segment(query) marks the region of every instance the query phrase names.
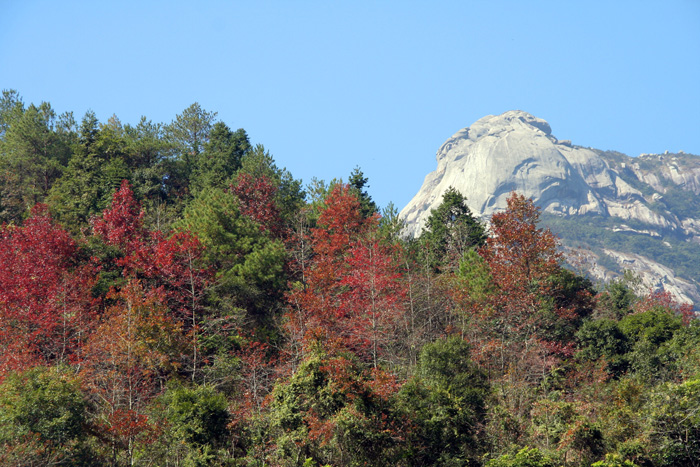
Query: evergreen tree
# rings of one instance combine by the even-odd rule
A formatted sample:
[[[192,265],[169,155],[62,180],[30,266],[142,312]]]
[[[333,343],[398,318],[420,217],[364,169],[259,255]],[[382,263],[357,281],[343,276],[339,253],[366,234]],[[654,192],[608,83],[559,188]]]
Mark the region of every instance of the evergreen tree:
[[[8,89],[2,90],[2,95],[0,98],[0,140],[4,138],[6,131],[12,123],[14,121],[21,116],[24,110],[24,103],[16,90]]]
[[[70,135],[65,132],[58,132],[59,121],[50,104],[43,102],[40,106],[30,105],[21,115],[15,113],[5,133],[0,152],[0,215],[0,219],[7,221],[12,220],[18,221],[21,216],[37,203],[43,202],[49,190],[61,175],[70,157]]]
[[[89,446],[87,425],[88,417],[88,404],[86,398],[82,392],[80,380],[65,368],[50,368],[36,367],[24,372],[12,374],[0,384],[0,464],[5,465],[29,466],[34,465],[95,465],[99,462],[94,458]]]
[[[466,203],[465,197],[452,186],[443,195],[443,201],[437,208],[431,211],[420,237],[420,241],[428,245],[428,250],[432,256],[430,263],[438,269],[448,266],[454,267],[468,250],[483,245],[486,239],[485,228],[472,214]]]
[[[245,130],[239,129],[233,133],[224,122],[217,122],[213,126],[209,135],[209,140],[203,145],[204,151],[197,156],[191,182],[191,192],[196,193],[207,188],[215,188],[224,189],[232,177],[241,166],[243,157],[252,148]]]
[[[410,435],[410,465],[420,466],[427,465],[471,465],[476,463],[484,446],[477,436],[486,421],[486,402],[489,388],[484,373],[470,360],[470,345],[456,336],[425,345],[421,352],[416,375],[403,386],[399,395],[405,410],[417,427]]]
[[[125,149],[124,159],[130,170],[133,189],[139,198],[151,201],[160,200],[167,198],[167,192],[169,176],[167,160],[169,145],[164,139],[162,125],[153,122],[143,117],[136,126],[124,125],[122,135],[124,139]]]
[[[379,210],[377,206],[365,189],[365,187],[369,187],[368,180],[358,166],[351,172],[348,182],[351,192],[355,193],[359,200],[361,212],[364,217],[369,217],[373,215],[378,214]]]
[[[73,231],[88,226],[90,218],[98,214],[110,204],[112,195],[120,185],[122,180],[130,178],[130,172],[125,160],[125,143],[121,133],[121,128],[113,122],[100,128],[94,112],[88,110],[81,123],[77,146],[62,177],[52,187],[48,200],[50,206],[58,219]]]
[[[188,230],[198,238],[205,247],[204,262],[218,271],[216,281],[210,296],[213,305],[222,313],[244,312],[243,318],[254,316],[260,320],[279,296],[284,286],[284,263],[285,253],[282,243],[272,239],[264,233],[255,221],[241,212],[238,201],[233,194],[217,189],[210,189],[198,195],[186,209],[182,220],[176,227]]]
[[[165,129],[166,138],[172,144],[176,162],[173,166],[172,182],[180,194],[186,193],[189,188],[190,179],[197,166],[200,154],[209,140],[211,132],[217,113],[204,110],[196,101],[175,118]]]

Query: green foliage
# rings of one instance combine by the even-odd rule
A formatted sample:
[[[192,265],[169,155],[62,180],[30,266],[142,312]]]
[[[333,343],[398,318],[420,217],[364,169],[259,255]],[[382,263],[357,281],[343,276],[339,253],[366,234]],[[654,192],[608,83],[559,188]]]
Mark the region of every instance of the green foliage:
[[[6,116],[8,123],[3,139],[0,143],[0,221],[18,221],[22,215],[37,203],[43,202],[54,183],[59,179],[69,160],[73,134],[61,124],[50,104],[43,102],[38,107],[33,104],[20,113],[19,108],[15,106],[11,115]]]
[[[153,447],[148,448],[140,455],[145,458],[150,458],[159,463],[166,461],[176,465],[193,466],[220,465],[222,460],[227,456],[226,446],[229,434],[228,427],[229,417],[226,398],[210,387],[204,386],[187,387],[171,384],[165,393],[154,402],[155,417],[160,419],[165,429],[158,443]]]
[[[591,467],[639,467],[631,461],[623,459],[622,457],[616,454],[606,454],[605,459],[591,464]]]
[[[592,314],[594,309],[594,298],[595,293],[592,282],[588,279],[564,268],[560,268],[549,278],[550,286],[548,299],[544,303],[540,310],[540,317],[542,329],[539,333],[541,337],[553,342],[559,342],[564,344],[573,342],[577,331],[584,320]]]
[[[404,229],[405,223],[399,216],[399,211],[391,201],[382,211],[379,225],[381,236],[391,241],[400,241],[402,230]]]
[[[698,465],[700,457],[700,404],[700,379],[695,378],[679,384],[667,383],[653,391],[647,408],[650,426],[651,445],[648,447],[657,466],[689,466]]]
[[[457,466],[468,465],[476,461],[483,448],[482,443],[477,435],[485,420],[488,386],[484,375],[470,359],[470,348],[467,342],[457,336],[427,344],[421,352],[416,376],[404,385],[399,394],[402,406],[418,429],[409,437],[410,446],[409,450],[410,465],[424,465],[428,464]]]
[[[167,408],[167,419],[173,428],[178,438],[192,444],[203,445],[207,444],[216,445],[224,443],[227,433],[227,427],[229,416],[227,410],[227,402],[223,395],[206,386],[200,386],[192,388],[180,387],[170,388],[162,397],[162,402]]]
[[[242,158],[252,149],[246,132],[242,129],[232,132],[227,125],[222,122],[218,122],[213,125],[209,134],[209,140],[203,145],[204,151],[196,156],[190,185],[192,193],[197,193],[208,188],[226,189],[230,183],[230,179],[242,165]]]
[[[627,316],[620,321],[620,328],[625,334],[632,345],[627,357],[630,363],[630,369],[638,375],[648,381],[653,381],[665,378],[670,365],[674,363],[679,356],[669,351],[667,344],[683,326],[682,317],[674,315],[667,310],[653,309],[648,311]]]
[[[645,427],[643,408],[647,401],[649,394],[649,388],[644,386],[640,379],[631,376],[623,376],[618,380],[614,380],[607,384],[602,394],[597,394],[601,399],[607,401],[601,406],[602,412],[601,422],[605,427],[605,434],[608,451],[618,455],[623,458],[631,460],[641,465],[645,465],[647,460],[646,449],[648,443],[643,434]]]
[[[183,195],[188,188],[191,177],[197,166],[200,154],[209,140],[210,135],[217,113],[204,110],[199,103],[195,102],[187,108],[165,127],[165,137],[175,150],[175,162],[171,176],[178,181],[173,181]]]
[[[396,465],[400,451],[398,430],[403,422],[392,408],[391,399],[383,395],[381,379],[375,377],[381,373],[371,372],[361,364],[349,357],[331,357],[318,352],[308,356],[289,380],[275,386],[272,395],[270,428],[276,449],[275,458],[283,465],[305,465],[309,463],[355,466],[370,465]]]
[[[458,270],[456,274],[464,283],[463,285],[467,290],[468,295],[474,300],[479,301],[483,301],[488,295],[494,291],[494,284],[487,265],[484,259],[474,250],[468,250],[460,261]]]
[[[622,277],[614,280],[606,284],[605,288],[598,298],[597,316],[620,320],[625,316],[632,312],[632,307],[637,299],[634,290],[641,280],[633,275],[630,271],[625,271]]]
[[[469,249],[478,247],[484,244],[486,237],[484,226],[474,217],[466,204],[466,198],[451,186],[443,195],[442,203],[436,209],[432,210],[427,220],[420,237],[420,242],[426,244],[431,253],[433,267],[443,268],[460,260]]]
[[[684,354],[690,342],[697,342],[692,334],[684,328],[681,316],[676,315],[670,310],[655,308],[648,311],[627,315],[618,322],[611,319],[601,319],[585,322],[576,335],[581,346],[577,358],[592,361],[603,358],[607,364],[608,369],[613,376],[618,377],[628,371],[648,381],[664,380],[675,372],[677,360]]]
[[[378,213],[379,211],[377,206],[365,189],[365,187],[369,187],[368,180],[364,175],[360,168],[356,167],[349,176],[348,181],[351,191],[355,193],[360,202],[360,209],[363,217],[369,217]]]
[[[626,335],[620,328],[617,322],[609,319],[598,320],[585,322],[577,333],[577,337],[580,344],[580,349],[577,355],[579,359],[594,361],[604,357],[608,369],[614,376],[619,376],[627,370],[628,366],[628,361],[626,355],[629,349],[630,344]]]
[[[686,375],[691,376],[700,375],[700,320],[695,319],[676,331],[671,339],[664,344],[663,350],[668,356],[667,360],[668,376],[672,379],[677,379],[679,375]]]
[[[544,448],[550,451],[560,443],[572,427],[580,418],[573,403],[562,400],[554,393],[548,397],[542,398],[534,402],[530,413],[532,418],[531,435],[531,439]]]
[[[54,368],[37,367],[20,374],[9,374],[0,386],[0,450],[5,451],[0,457],[0,462],[4,465],[28,465],[33,462],[37,465],[58,461],[74,465],[88,465],[91,457],[86,442],[87,402],[80,389],[80,381],[67,372]]]
[[[219,189],[209,189],[199,194],[189,205],[184,212],[183,218],[176,226],[195,234],[206,248],[204,258],[206,265],[214,268],[217,272],[217,283],[213,289],[211,298],[218,307],[223,308],[240,307],[254,314],[267,311],[265,304],[279,296],[284,286],[284,264],[285,252],[282,244],[266,235],[253,220],[241,213],[234,196]]]
[[[495,459],[489,460],[485,465],[485,467],[553,467],[555,466],[554,462],[550,460],[541,452],[536,448],[531,448],[525,447],[514,454],[505,454]]]
[[[130,171],[130,178],[134,192],[137,198],[153,202],[166,200],[170,190],[169,161],[168,157],[171,146],[164,140],[162,124],[154,123],[143,116],[136,126],[126,125],[124,126],[122,135],[124,139],[124,159]]]
[[[12,89],[3,89],[0,99],[0,140],[4,139],[7,130],[16,119],[20,118],[24,110],[24,104],[21,97],[17,91]]]
[[[199,103],[195,102],[187,108],[172,121],[166,128],[167,137],[176,144],[181,155],[188,157],[194,155],[198,155],[201,151],[203,146],[209,139],[209,134],[218,112],[209,112],[203,109]]]
[[[659,346],[672,338],[675,332],[683,326],[681,317],[671,314],[668,310],[660,309],[653,309],[645,312],[632,314],[627,316],[620,321],[620,328],[630,340],[637,342],[643,340],[648,341],[655,346]]]
[[[78,144],[62,176],[51,189],[48,200],[52,211],[59,221],[75,230],[86,227],[89,223],[90,218],[103,211],[110,204],[112,195],[124,179],[129,179],[129,169],[124,160],[125,143],[116,127],[112,126],[105,126],[100,131],[95,113],[89,111],[85,116],[81,124]]]

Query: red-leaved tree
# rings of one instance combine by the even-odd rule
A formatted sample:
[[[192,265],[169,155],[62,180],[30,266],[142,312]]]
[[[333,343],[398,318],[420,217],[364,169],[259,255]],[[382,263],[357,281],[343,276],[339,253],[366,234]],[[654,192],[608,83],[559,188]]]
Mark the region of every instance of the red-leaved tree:
[[[292,337],[302,340],[306,348],[320,345],[328,349],[342,349],[351,350],[363,359],[377,366],[383,346],[389,341],[401,314],[405,294],[398,267],[394,259],[395,248],[384,243],[378,233],[378,217],[367,218],[362,215],[358,198],[346,185],[337,185],[332,190],[322,207],[316,228],[311,229],[310,240],[312,254],[304,271],[305,282],[288,295],[290,306],[287,316],[287,329]]]
[[[540,212],[531,200],[513,192],[508,199],[506,211],[493,214],[491,221],[491,233],[480,253],[487,263],[494,288],[474,323],[484,327],[480,332],[482,356],[487,356],[500,371],[516,367],[528,372],[541,373],[554,363],[553,354],[563,349],[554,349],[552,343],[545,340],[542,331],[549,325],[546,311],[554,307],[553,313],[565,313],[569,311],[556,309],[552,302],[553,278],[560,270],[562,258],[557,249],[559,240],[547,229],[538,228]]]
[[[256,177],[244,172],[239,172],[234,179],[234,183],[231,186],[231,191],[239,200],[241,212],[254,220],[259,224],[261,229],[268,232],[274,237],[279,237],[282,230],[282,220],[275,199],[277,188],[267,176],[263,175]]]
[[[353,345],[358,353],[368,352],[374,367],[376,369],[382,350],[391,342],[404,311],[403,307],[406,295],[405,286],[395,260],[394,248],[382,242],[378,237],[375,230],[352,244],[347,258],[348,270],[341,282],[345,289],[340,296],[340,311],[344,318],[346,338],[349,344]]]
[[[144,287],[152,290],[161,289],[164,304],[182,325],[182,330],[192,335],[192,376],[196,374],[199,358],[197,344],[197,337],[203,298],[206,288],[211,281],[214,272],[201,266],[200,260],[205,249],[197,238],[187,232],[176,232],[166,238],[161,231],[150,231],[143,226],[143,213],[139,204],[135,200],[129,183],[124,179],[119,190],[114,194],[112,204],[103,212],[102,216],[93,220],[93,230],[107,244],[118,248],[123,255],[117,259],[117,265],[123,267],[123,277],[131,279],[139,279]]]
[[[45,205],[36,205],[29,219],[21,226],[3,225],[0,229],[0,375],[9,370],[21,370],[37,364],[70,363],[78,359],[78,351],[92,328],[97,308],[97,302],[91,294],[95,274],[93,268],[88,264],[78,262],[80,248],[67,232],[53,222]]]
[[[294,287],[288,295],[289,309],[286,315],[286,327],[294,354],[293,358],[298,361],[309,348],[321,343],[330,346],[342,346],[340,327],[339,295],[342,288],[341,282],[347,271],[348,267],[345,257],[353,241],[366,230],[367,220],[360,214],[358,198],[350,192],[347,185],[336,185],[331,192],[322,207],[316,227],[311,229],[309,238],[312,254],[304,271],[304,282]]]

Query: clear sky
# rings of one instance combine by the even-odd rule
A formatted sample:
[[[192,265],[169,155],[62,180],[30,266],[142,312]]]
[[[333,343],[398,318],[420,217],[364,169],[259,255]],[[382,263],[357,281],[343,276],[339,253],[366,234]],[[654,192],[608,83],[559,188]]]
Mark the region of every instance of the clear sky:
[[[254,144],[263,143],[281,165],[306,183],[314,176],[326,180],[346,176],[359,165],[369,180],[369,192],[381,207],[392,201],[400,209],[417,193],[426,174],[436,168],[435,153],[445,139],[483,116],[522,109],[548,121],[556,137],[584,146],[617,150],[633,156],[644,152],[683,151],[700,155],[700,0],[478,1],[158,1],[66,1],[0,0],[0,88],[18,90],[26,103],[48,101],[58,112],[73,111],[78,119],[90,108],[103,123],[114,113],[125,123],[136,124],[141,116],[166,124],[195,100],[234,129],[244,127]]]

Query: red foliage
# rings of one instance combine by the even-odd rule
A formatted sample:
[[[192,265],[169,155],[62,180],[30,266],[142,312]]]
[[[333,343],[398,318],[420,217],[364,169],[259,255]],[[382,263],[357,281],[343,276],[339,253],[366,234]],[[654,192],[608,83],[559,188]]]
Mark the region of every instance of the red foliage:
[[[120,457],[125,458],[126,464],[133,465],[137,443],[141,446],[152,444],[162,432],[162,428],[151,423],[148,416],[135,410],[124,408],[117,408],[105,414],[104,419],[95,426],[100,434],[100,438],[108,445],[112,452],[113,465],[119,465],[117,461]]]
[[[187,329],[197,326],[194,320],[202,293],[214,274],[210,271],[197,266],[204,249],[198,239],[187,232],[177,232],[167,238],[159,231],[149,231],[143,227],[143,213],[139,205],[135,200],[129,183],[125,180],[118,191],[114,195],[112,203],[103,213],[102,217],[93,220],[93,228],[96,234],[108,244],[119,248],[123,255],[116,263],[123,268],[123,277],[140,279],[151,288],[163,288],[166,304],[180,319]]]
[[[326,199],[318,220],[316,228],[312,229],[312,239],[315,253],[332,257],[337,257],[346,251],[353,239],[366,231],[369,226],[376,226],[376,218],[367,219],[362,216],[360,208],[360,203],[356,195],[351,192],[348,185],[336,185]]]
[[[92,225],[95,233],[102,237],[107,244],[119,247],[125,253],[130,254],[142,248],[147,238],[147,233],[143,226],[143,213],[139,204],[134,198],[130,185],[127,180],[123,180],[119,190],[115,192],[110,208],[106,209],[101,217],[93,220]]]
[[[492,234],[480,252],[489,265],[493,278],[502,289],[526,293],[533,285],[539,288],[547,287],[547,280],[558,268],[561,262],[561,253],[557,252],[558,240],[550,231],[536,228],[540,215],[539,210],[530,199],[513,192],[508,199],[506,211],[494,214],[491,220]]]
[[[552,279],[560,271],[561,255],[557,250],[559,240],[548,230],[537,228],[540,213],[533,201],[513,192],[507,201],[507,209],[492,216],[491,235],[479,252],[486,261],[495,289],[481,300],[487,300],[476,314],[472,324],[479,327],[476,339],[484,341],[475,343],[477,349],[488,350],[476,359],[494,360],[489,365],[505,371],[506,367],[523,365],[533,367],[525,372],[534,374],[555,364],[559,358],[573,354],[573,345],[569,342],[552,342],[546,338],[548,329],[562,326],[578,317],[571,305],[558,296],[559,292],[554,288]]]
[[[395,439],[400,439],[402,428],[396,424],[402,421],[397,419],[387,410],[391,404],[385,405],[399,390],[400,384],[392,374],[380,368],[372,368],[368,372],[364,366],[345,356],[329,356],[319,368],[327,382],[327,390],[332,394],[335,401],[343,403],[344,407],[355,419],[367,421],[370,426],[379,433],[392,433]],[[328,407],[322,404],[308,407],[304,414],[304,422],[307,426],[310,440],[322,446],[328,443],[335,434],[338,423],[337,415],[341,412],[324,412]]]
[[[77,358],[77,352],[91,328],[98,302],[90,295],[94,281],[94,269],[88,265],[77,263],[79,248],[67,232],[53,223],[45,205],[38,205],[32,210],[31,217],[20,227],[3,225],[0,229],[0,372],[23,369],[36,364],[48,364],[54,362],[68,362]]]
[[[133,410],[125,409],[116,409],[113,413],[109,414],[105,428],[105,432],[108,433],[115,443],[123,446],[128,449],[128,441],[140,438],[141,443],[150,444],[155,440],[157,431],[155,427],[149,423],[149,417]]]
[[[487,243],[480,251],[481,256],[486,260],[497,291],[493,296],[493,307],[498,319],[503,322],[504,327],[517,329],[526,339],[532,337],[537,326],[538,312],[542,304],[542,298],[550,292],[550,278],[559,268],[561,255],[557,250],[558,243],[556,237],[548,230],[538,229],[539,210],[531,200],[514,193],[508,198],[506,211],[492,215],[492,235],[487,239]]]
[[[256,178],[244,172],[239,172],[236,176],[234,182],[231,186],[232,193],[236,195],[240,203],[240,209],[243,214],[250,217],[257,222],[262,230],[270,232],[273,236],[278,237],[282,229],[282,223],[279,210],[275,201],[275,196],[277,192],[277,188],[266,175],[262,175]]]
[[[348,271],[340,282],[345,289],[340,295],[340,303],[339,312],[344,319],[347,342],[361,355],[363,349],[369,352],[371,360],[376,368],[382,346],[392,337],[394,328],[403,314],[403,305],[406,295],[405,286],[394,260],[393,249],[375,238],[369,237],[356,241],[352,246],[347,257]]]
[[[666,310],[671,313],[682,317],[684,324],[688,324],[697,317],[693,305],[686,303],[678,303],[668,291],[657,291],[647,295],[635,304],[634,309],[634,313],[640,313],[656,309]]]
[[[376,365],[382,344],[389,338],[392,328],[401,312],[404,292],[398,267],[394,264],[392,248],[383,244],[377,237],[377,217],[365,218],[361,214],[359,201],[346,185],[337,185],[331,192],[322,208],[316,228],[311,229],[310,240],[313,253],[304,274],[306,280],[303,287],[289,294],[290,308],[287,325],[292,336],[303,337],[306,346],[322,345],[328,349],[346,348]]]
[[[313,254],[305,271],[305,282],[302,287],[292,291],[288,296],[290,310],[287,314],[287,330],[293,340],[303,340],[304,347],[313,346],[319,343],[332,347],[342,346],[341,332],[339,320],[343,317],[339,314],[339,295],[342,289],[341,281],[347,272],[349,266],[345,259],[352,242],[365,231],[368,222],[375,222],[361,217],[359,201],[356,196],[350,192],[347,185],[338,185],[331,191],[321,211],[316,228],[311,229],[310,241]]]
[[[196,326],[196,313],[201,299],[206,287],[212,279],[213,273],[210,269],[198,267],[198,262],[204,252],[204,248],[197,238],[186,232],[177,232],[165,239],[160,232],[151,232],[151,243],[146,245],[130,258],[131,262],[130,266],[137,274],[147,280],[153,288],[162,287],[165,295],[165,301],[168,306],[179,318],[187,330]]]
[[[268,344],[262,342],[252,341],[245,345],[237,354],[241,361],[241,380],[243,387],[243,398],[236,413],[243,418],[247,418],[254,414],[260,413],[266,397],[272,386],[275,373],[274,362],[270,361],[269,355],[270,351]],[[240,419],[231,423],[236,424]]]

